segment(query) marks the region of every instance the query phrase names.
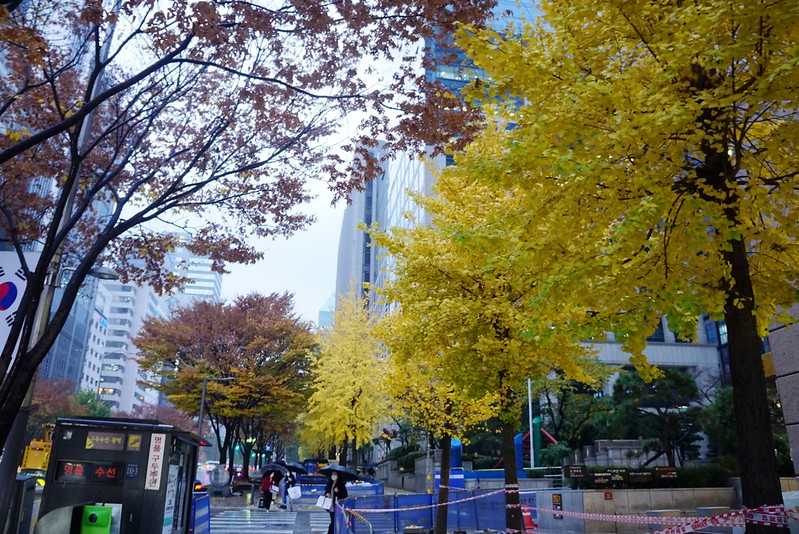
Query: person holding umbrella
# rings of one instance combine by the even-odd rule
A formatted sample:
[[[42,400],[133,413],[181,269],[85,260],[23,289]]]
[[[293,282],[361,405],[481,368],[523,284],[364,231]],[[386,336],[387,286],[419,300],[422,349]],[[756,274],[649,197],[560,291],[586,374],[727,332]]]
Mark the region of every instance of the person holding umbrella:
[[[295,491],[291,491],[296,485],[295,473],[300,474],[307,474],[307,470],[301,465],[295,462],[278,461],[277,463],[286,468],[288,474],[284,477],[285,485],[281,492],[283,500],[283,508],[288,508],[289,511],[293,511],[293,499],[299,498],[301,491],[298,487]],[[294,497],[292,499],[292,493],[295,493]]]
[[[260,487],[262,507],[269,511],[270,505],[271,507],[272,495],[271,489],[272,483],[272,472],[265,472],[262,476]]]
[[[273,495],[273,486],[279,482],[279,477],[287,470],[282,466],[274,463],[270,463],[263,466],[261,470],[262,476],[260,488],[264,505],[263,507],[268,511],[271,506]]]
[[[332,505],[329,511],[331,519],[328,534],[334,534],[335,512],[338,501],[346,499],[348,496],[346,485],[346,481],[353,481],[358,479],[357,474],[346,468],[336,465],[332,465],[320,470],[321,473],[329,477],[328,481],[325,488],[325,497],[332,499]]]

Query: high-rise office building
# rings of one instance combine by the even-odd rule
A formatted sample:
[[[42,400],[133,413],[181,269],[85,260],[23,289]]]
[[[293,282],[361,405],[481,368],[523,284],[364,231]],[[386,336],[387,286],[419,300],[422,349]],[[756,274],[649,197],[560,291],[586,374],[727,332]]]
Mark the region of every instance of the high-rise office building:
[[[189,280],[177,293],[167,297],[169,309],[188,306],[197,301],[221,302],[221,274],[213,270],[213,260],[207,257],[198,256],[184,247],[179,247],[174,251],[168,254],[166,262],[174,274]]]
[[[66,321],[62,329],[40,367],[38,373],[39,379],[67,381],[77,390],[83,380],[84,358],[88,348],[90,336],[90,321],[94,311],[94,301],[98,280],[88,277],[73,305]],[[53,301],[53,310],[59,305],[63,291],[57,288]]]
[[[100,385],[102,367],[105,351],[105,341],[109,328],[108,316],[111,300],[111,296],[105,284],[97,284],[94,302],[94,308],[91,314],[89,325],[88,340],[84,354],[83,373],[79,383],[79,389],[97,391]]]

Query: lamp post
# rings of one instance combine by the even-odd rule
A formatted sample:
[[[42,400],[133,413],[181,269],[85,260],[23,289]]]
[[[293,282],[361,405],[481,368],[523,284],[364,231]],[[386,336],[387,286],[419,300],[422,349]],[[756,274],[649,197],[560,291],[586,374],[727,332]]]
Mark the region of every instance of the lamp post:
[[[198,426],[198,435],[203,439],[203,428],[204,410],[207,388],[207,384],[208,380],[216,381],[221,382],[225,382],[235,380],[235,377],[210,377],[205,376],[202,383],[200,405],[199,409]]]
[[[535,456],[534,443],[533,426],[532,403],[532,382],[529,377],[527,381],[528,409],[529,436],[530,456],[530,467],[531,469],[535,468]]]

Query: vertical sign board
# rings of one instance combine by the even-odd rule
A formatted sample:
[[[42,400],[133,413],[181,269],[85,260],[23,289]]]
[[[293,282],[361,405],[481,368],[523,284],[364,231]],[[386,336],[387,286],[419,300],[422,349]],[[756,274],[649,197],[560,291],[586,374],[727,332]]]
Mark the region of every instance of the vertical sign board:
[[[168,479],[166,491],[164,515],[162,527],[162,534],[171,534],[173,530],[174,522],[175,501],[177,496],[178,477],[179,465],[169,465]]]
[[[150,445],[146,473],[145,490],[158,491],[161,485],[161,475],[164,456],[164,450],[166,442],[166,434],[152,433],[150,441]]]
[[[17,309],[24,293],[27,284],[27,280],[16,252],[3,250],[0,254],[0,350],[2,350],[9,335],[16,316]],[[29,269],[34,269],[39,259],[40,253],[23,253]],[[14,357],[17,355],[15,350]]]
[[[553,519],[562,520],[564,516],[558,512],[563,510],[562,494],[558,493],[554,493],[551,495],[552,501]]]

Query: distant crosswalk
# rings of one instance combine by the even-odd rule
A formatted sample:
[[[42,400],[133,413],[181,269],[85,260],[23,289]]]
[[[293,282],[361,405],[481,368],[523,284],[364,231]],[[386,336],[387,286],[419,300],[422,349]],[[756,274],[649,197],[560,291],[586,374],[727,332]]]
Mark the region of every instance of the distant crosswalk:
[[[309,512],[309,531],[313,534],[322,534],[327,532],[330,522],[330,517],[328,513],[324,512]]]
[[[327,532],[330,520],[329,515],[324,512],[307,512],[267,511],[259,509],[243,509],[239,510],[229,510],[214,514],[211,518],[211,534],[246,534],[250,533],[267,534],[323,534]]]

